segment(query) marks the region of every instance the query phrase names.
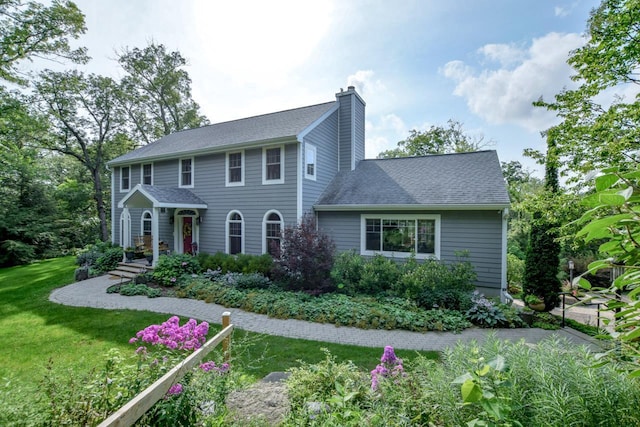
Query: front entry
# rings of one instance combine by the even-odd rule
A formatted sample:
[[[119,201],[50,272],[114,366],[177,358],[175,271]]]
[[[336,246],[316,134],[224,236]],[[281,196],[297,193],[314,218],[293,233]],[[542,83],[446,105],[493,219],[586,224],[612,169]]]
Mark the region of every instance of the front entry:
[[[182,229],[183,241],[183,249],[184,253],[193,253],[193,217],[183,217],[183,225]]]
[[[196,254],[198,251],[199,225],[199,214],[198,210],[192,209],[182,209],[175,212],[174,244],[177,252],[180,253]]]

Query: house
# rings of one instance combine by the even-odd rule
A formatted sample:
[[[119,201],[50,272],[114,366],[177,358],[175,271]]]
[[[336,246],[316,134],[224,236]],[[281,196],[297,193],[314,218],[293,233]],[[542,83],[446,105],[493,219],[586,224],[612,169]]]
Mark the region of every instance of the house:
[[[364,255],[382,254],[394,258],[408,257],[413,251],[418,259],[434,257],[446,262],[455,260],[458,251],[467,251],[478,275],[477,286],[487,294],[497,295],[506,288],[506,218],[509,200],[496,152],[492,151],[382,160],[364,160],[365,102],[352,86],[336,94],[335,101],[205,126],[172,134],[108,162],[112,173],[112,241],[123,246],[130,246],[135,236],[150,235],[153,241],[154,259],[158,258],[160,241],[167,243],[171,252],[190,253],[195,251],[259,254],[268,252],[279,240],[284,227],[295,223],[307,212],[314,213],[320,228],[334,239],[338,250],[354,250]]]

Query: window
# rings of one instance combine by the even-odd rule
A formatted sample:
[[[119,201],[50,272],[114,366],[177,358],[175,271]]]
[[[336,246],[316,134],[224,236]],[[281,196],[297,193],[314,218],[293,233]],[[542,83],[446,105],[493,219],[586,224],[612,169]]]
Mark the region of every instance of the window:
[[[153,185],[153,164],[149,163],[151,164],[143,164],[142,167],[142,177],[141,181],[143,185]]]
[[[141,225],[142,235],[151,235],[152,233],[152,215],[150,211],[145,211],[142,216]]]
[[[284,165],[282,157],[283,146],[272,148],[267,148],[263,149],[263,184],[279,184],[284,182]]]
[[[194,178],[193,180],[194,173],[193,164],[193,158],[189,158],[185,159],[181,159],[180,162],[180,178],[179,176],[180,187],[193,187]]]
[[[268,253],[273,256],[278,256],[280,248],[282,236],[282,216],[276,211],[269,211],[265,216],[263,229],[264,235],[263,253]]]
[[[126,166],[121,168],[121,172],[120,191],[129,191],[130,189],[131,177],[131,173],[130,175],[131,170],[129,166]]]
[[[316,147],[307,143],[305,146],[305,178],[315,180],[316,178]]]
[[[439,257],[439,237],[440,215],[387,215],[383,216],[365,215],[362,218],[362,244],[361,251],[363,255],[371,255],[379,253],[401,257],[409,256],[411,253],[415,253],[417,258]]]
[[[244,152],[237,152],[233,153],[227,153],[226,160],[226,186],[239,186],[244,185],[244,171],[243,167],[244,159]]]
[[[236,211],[231,211],[227,217],[227,237],[228,235],[226,253],[233,254],[244,253],[243,242],[243,231],[244,225],[241,213]]]

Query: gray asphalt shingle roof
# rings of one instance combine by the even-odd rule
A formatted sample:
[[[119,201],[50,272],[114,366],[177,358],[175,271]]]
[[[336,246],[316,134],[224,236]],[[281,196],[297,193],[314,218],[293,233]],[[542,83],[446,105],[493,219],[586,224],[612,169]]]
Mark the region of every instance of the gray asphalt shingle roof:
[[[113,160],[108,164],[126,164],[142,160],[178,156],[240,144],[272,140],[290,137],[294,138],[301,133],[336,105],[336,101],[320,104],[236,120],[208,125],[203,127],[176,132],[121,156]]]
[[[314,206],[318,209],[328,209],[353,206],[406,206],[419,205],[436,207],[441,206],[509,206],[509,198],[497,154],[493,151],[478,152],[389,159],[362,160],[354,170],[340,173],[330,184]]]
[[[181,188],[161,187],[149,185],[141,185],[140,188],[151,196],[158,202],[161,204],[181,204],[186,206],[195,205],[207,205],[204,201],[198,197],[188,189]]]

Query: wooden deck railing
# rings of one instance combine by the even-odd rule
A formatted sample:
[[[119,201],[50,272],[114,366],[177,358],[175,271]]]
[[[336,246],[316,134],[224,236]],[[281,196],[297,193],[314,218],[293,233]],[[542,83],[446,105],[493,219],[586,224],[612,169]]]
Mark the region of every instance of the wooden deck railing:
[[[164,397],[171,386],[180,380],[186,373],[192,369],[212,350],[219,344],[222,343],[224,357],[227,359],[229,354],[230,335],[233,330],[233,326],[230,322],[230,312],[224,312],[222,318],[222,330],[215,336],[208,341],[199,349],[189,356],[146,389],[101,423],[98,427],[128,427],[132,425],[153,406],[156,402]]]

